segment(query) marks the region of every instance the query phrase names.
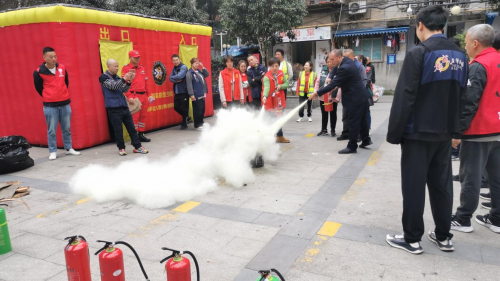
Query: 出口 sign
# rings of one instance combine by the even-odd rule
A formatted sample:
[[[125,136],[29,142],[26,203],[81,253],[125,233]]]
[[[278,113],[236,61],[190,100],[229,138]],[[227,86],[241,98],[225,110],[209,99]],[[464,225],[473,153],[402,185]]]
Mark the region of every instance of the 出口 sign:
[[[310,28],[294,29],[293,31],[295,35],[295,39],[291,42],[309,41],[328,40],[332,39],[331,38],[331,27],[327,26],[329,27],[314,27]],[[279,35],[282,37],[284,43],[290,42],[291,40],[285,35],[287,34],[283,32]]]

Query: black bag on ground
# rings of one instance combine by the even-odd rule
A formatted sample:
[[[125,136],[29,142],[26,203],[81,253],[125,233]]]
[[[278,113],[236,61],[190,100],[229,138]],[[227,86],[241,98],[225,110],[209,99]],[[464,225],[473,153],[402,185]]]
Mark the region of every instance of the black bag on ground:
[[[21,136],[7,136],[0,138],[0,174],[10,173],[18,171],[34,166],[34,161],[29,155],[28,149],[32,147],[25,138]]]
[[[252,168],[259,168],[264,166],[264,161],[262,156],[258,154],[257,154],[255,158],[251,161]]]

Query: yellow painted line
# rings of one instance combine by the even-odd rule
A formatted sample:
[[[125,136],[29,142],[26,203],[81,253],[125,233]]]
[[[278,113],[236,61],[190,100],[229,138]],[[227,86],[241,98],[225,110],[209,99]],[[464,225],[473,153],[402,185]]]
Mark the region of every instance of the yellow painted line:
[[[39,218],[45,218],[49,216],[50,215],[56,214],[59,212],[64,211],[71,207],[89,202],[92,199],[90,198],[84,198],[79,200],[74,203],[67,204],[58,209],[53,210],[38,214],[36,217]]]
[[[313,137],[316,135],[314,134],[309,134],[305,135],[305,137]]]
[[[374,166],[380,161],[381,157],[381,153],[378,151],[374,151],[370,157],[367,163],[367,166]]]
[[[301,259],[301,262],[307,263],[311,263],[313,261],[314,257],[318,255],[320,251],[320,250],[319,246],[325,241],[327,241],[328,237],[320,235],[318,235],[318,240],[314,241],[314,246],[310,248],[305,252],[305,256]]]
[[[180,212],[185,213],[189,211],[195,207],[201,204],[199,203],[201,202],[191,201],[187,201],[173,210],[173,211],[178,212]]]
[[[323,235],[331,237],[335,236],[337,232],[342,225],[342,224],[334,222],[326,221],[322,227],[318,232],[317,234],[319,235]]]
[[[366,179],[364,178],[359,178],[361,179],[357,179],[354,184],[359,185],[364,185],[366,183]]]
[[[83,204],[91,200],[92,199],[88,197],[86,198],[81,199],[76,202],[77,205]]]
[[[292,145],[288,145],[286,146],[282,146],[280,149],[281,152],[284,152],[288,150],[293,147]]]
[[[135,237],[142,237],[153,229],[157,227],[166,225],[167,224],[177,218],[178,214],[173,212],[169,212],[153,220],[149,223],[141,227],[134,232],[133,233],[129,233],[128,236]]]

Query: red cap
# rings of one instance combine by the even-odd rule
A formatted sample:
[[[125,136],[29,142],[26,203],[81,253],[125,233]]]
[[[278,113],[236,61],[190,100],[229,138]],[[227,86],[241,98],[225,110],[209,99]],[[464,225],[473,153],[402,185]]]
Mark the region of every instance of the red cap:
[[[129,52],[129,57],[133,57],[135,58],[140,57],[140,55],[138,51],[137,50],[133,50]]]

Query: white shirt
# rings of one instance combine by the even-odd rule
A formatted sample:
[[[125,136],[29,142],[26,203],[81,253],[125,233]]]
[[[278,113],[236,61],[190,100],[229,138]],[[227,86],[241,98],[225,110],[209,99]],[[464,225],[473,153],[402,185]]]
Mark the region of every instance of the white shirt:
[[[55,67],[51,69],[49,69],[51,73],[55,75],[56,71],[56,67]]]

